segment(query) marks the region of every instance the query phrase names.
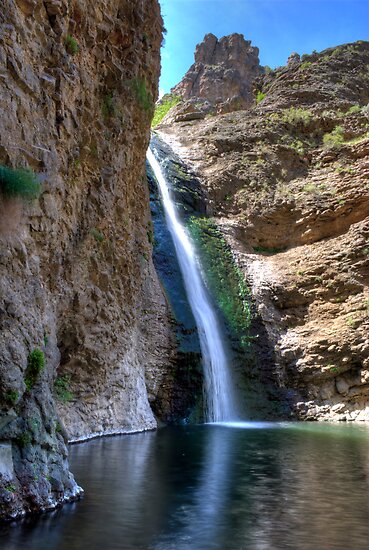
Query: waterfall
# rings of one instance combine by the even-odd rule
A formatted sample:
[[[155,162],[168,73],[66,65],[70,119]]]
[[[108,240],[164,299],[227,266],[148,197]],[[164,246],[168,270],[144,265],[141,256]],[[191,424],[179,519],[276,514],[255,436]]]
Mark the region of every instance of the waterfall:
[[[147,159],[153,171],[159,187],[168,228],[173,240],[189,303],[193,313],[198,330],[203,364],[205,384],[205,413],[207,422],[222,422],[238,419],[235,411],[232,382],[230,378],[227,358],[217,318],[208,295],[202,274],[200,264],[190,237],[180,219],[175,205],[170,195],[169,186],[161,166],[150,149],[147,153]]]

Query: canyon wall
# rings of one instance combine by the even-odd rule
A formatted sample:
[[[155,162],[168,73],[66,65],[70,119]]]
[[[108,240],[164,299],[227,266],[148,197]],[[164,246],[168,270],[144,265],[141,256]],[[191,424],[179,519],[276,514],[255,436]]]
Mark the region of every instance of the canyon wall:
[[[258,48],[251,46],[251,41],[246,41],[243,35],[235,33],[218,39],[214,34],[207,34],[202,42],[196,47],[195,56],[195,61],[183,78],[170,92],[185,101],[185,105],[178,106],[176,116],[195,118],[192,111],[197,110],[197,118],[201,118],[201,112],[215,111],[221,113],[249,107],[253,104],[254,98],[252,91],[252,81],[264,71],[259,65]]]
[[[152,262],[152,230],[144,162],[160,68],[159,52],[162,39],[162,21],[157,0],[57,0],[3,0],[0,16],[0,385],[0,516],[11,517],[50,508],[81,493],[68,469],[66,442],[96,435],[151,429],[158,425],[153,410],[165,420],[174,416],[172,392],[180,383],[175,378],[176,347],[173,322]],[[27,178],[40,186],[39,196],[31,200],[27,188]]]
[[[254,77],[251,83],[254,93],[253,103],[247,110],[239,110],[218,116],[198,108],[195,97],[172,108],[157,128],[159,135],[169,143],[191,172],[201,179],[207,202],[207,207],[231,248],[236,262],[250,288],[253,303],[251,352],[243,358],[244,378],[253,377],[255,360],[261,378],[280,390],[273,399],[280,399],[289,406],[290,415],[302,419],[369,420],[369,160],[369,42],[358,42],[303,56],[291,55],[287,66]],[[229,96],[225,82],[223,101]],[[178,115],[185,105],[186,117]]]

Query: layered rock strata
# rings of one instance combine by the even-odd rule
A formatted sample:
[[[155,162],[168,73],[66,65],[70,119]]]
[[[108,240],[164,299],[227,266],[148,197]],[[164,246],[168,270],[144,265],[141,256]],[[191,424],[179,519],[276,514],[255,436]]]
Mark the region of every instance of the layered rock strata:
[[[369,420],[369,155],[369,43],[357,42],[299,58],[295,55],[288,65],[254,80],[255,105],[247,110],[197,120],[175,121],[170,111],[158,130],[203,183],[209,209],[227,239],[251,289],[256,309],[255,315],[261,322],[259,333],[259,350],[254,348],[256,356],[263,348],[275,350],[263,366],[281,389],[293,415],[302,419]],[[249,369],[245,358],[244,370]]]

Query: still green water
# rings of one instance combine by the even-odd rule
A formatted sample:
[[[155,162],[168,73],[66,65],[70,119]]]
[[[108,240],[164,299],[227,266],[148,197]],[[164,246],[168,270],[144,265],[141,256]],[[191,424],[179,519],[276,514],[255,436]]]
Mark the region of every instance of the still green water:
[[[289,424],[245,424],[232,426],[210,425],[167,428],[155,432],[101,439],[71,447],[71,469],[86,492],[84,499],[36,519],[29,519],[20,524],[5,527],[0,533],[0,550],[132,550],[364,550],[369,548],[369,427],[353,425]]]

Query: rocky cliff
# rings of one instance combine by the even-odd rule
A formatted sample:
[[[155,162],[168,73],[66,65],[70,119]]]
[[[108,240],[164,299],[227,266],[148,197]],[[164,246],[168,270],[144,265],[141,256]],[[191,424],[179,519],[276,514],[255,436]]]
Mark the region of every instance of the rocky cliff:
[[[245,40],[242,34],[234,34],[217,39],[213,34],[207,34],[202,42],[196,47],[195,62],[190,68],[180,83],[171,90],[173,94],[200,108],[202,99],[205,103],[201,110],[215,109],[218,113],[249,107],[253,102],[252,84],[255,77],[259,76],[263,70],[259,67],[258,48],[251,46],[251,42]]]
[[[369,420],[369,148],[369,43],[359,42],[303,56],[291,55],[287,66],[257,77],[252,82],[254,93],[253,105],[247,109],[219,116],[208,115],[196,107],[196,97],[188,104],[186,117],[177,116],[180,103],[170,111],[159,127],[159,133],[181,157],[190,170],[201,179],[207,199],[208,208],[232,249],[235,260],[242,271],[252,293],[254,338],[250,353],[263,377],[273,383],[294,416],[303,419]],[[250,374],[250,357],[244,356],[243,363],[245,378]],[[227,101],[229,88],[225,85],[222,100]]]
[[[160,69],[159,52],[162,36],[162,23],[157,0],[56,0],[3,0],[0,16],[0,397],[0,516],[11,517],[52,507],[81,493],[68,469],[66,441],[86,438],[94,435],[152,429],[158,424],[153,409],[164,420],[175,415],[171,387],[180,385],[174,380],[175,336],[167,304],[151,260],[152,232],[144,161]]]

